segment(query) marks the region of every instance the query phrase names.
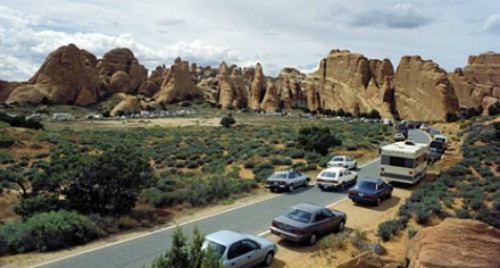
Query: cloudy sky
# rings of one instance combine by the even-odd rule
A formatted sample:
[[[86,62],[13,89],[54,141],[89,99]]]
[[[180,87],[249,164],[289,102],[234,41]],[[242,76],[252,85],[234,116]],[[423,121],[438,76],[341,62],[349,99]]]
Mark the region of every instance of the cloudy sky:
[[[71,42],[101,58],[106,51],[119,47],[129,47],[142,64],[151,69],[160,64],[170,65],[177,56],[203,66],[218,66],[221,61],[242,66],[250,66],[260,61],[266,75],[275,76],[283,67],[295,67],[306,73],[316,69],[320,59],[325,57],[331,49],[338,48],[364,54],[368,58],[389,58],[396,67],[402,55],[420,55],[424,59],[432,59],[447,71],[466,65],[468,56],[490,51],[500,52],[500,0],[419,0],[407,1],[385,0],[257,0],[247,1],[224,0],[1,0],[0,5],[0,79],[11,81],[27,80],[35,73],[50,52]]]

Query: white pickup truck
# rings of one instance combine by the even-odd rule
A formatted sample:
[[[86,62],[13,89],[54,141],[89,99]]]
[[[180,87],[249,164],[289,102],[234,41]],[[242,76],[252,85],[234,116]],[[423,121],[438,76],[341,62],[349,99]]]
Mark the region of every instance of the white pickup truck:
[[[325,190],[330,188],[335,189],[339,189],[344,192],[345,187],[349,185],[354,185],[356,182],[358,177],[356,173],[346,168],[342,167],[331,167],[322,171],[317,177],[316,184],[321,190]]]

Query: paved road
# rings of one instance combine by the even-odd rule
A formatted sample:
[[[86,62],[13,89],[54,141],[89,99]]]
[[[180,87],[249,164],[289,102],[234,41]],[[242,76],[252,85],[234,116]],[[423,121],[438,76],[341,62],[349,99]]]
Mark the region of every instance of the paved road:
[[[208,217],[182,225],[184,233],[191,234],[196,224],[201,232],[207,234],[222,229],[230,229],[249,233],[258,234],[267,231],[273,218],[282,213],[287,208],[297,203],[304,202],[311,202],[325,206],[329,205],[346,197],[346,190],[342,193],[336,192],[324,192],[315,187],[297,188],[293,193],[276,194],[274,198]],[[49,263],[41,264],[36,267],[91,267],[95,268],[102,267],[125,267],[136,268],[150,265],[154,259],[166,251],[171,243],[171,235],[174,229],[170,227],[140,237],[64,258]],[[380,160],[378,159],[358,169],[359,177],[370,176],[378,176]],[[427,134],[417,131],[410,131],[410,138],[417,142],[426,143],[431,142]]]

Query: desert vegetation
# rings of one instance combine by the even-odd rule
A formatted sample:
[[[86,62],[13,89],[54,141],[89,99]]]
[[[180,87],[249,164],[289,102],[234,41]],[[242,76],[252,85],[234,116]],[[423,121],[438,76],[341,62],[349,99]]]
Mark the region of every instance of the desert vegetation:
[[[194,207],[233,200],[262,187],[262,183],[275,169],[292,168],[302,171],[313,170],[323,166],[338,151],[375,151],[379,142],[391,136],[392,128],[379,124],[298,118],[260,118],[257,123],[249,117],[237,117],[237,124],[230,128],[219,126],[192,126],[168,128],[155,126],[124,128],[91,128],[62,123],[55,127],[33,130],[25,128],[15,128],[5,123],[1,124],[0,161],[3,170],[0,174],[0,190],[18,194],[20,200],[10,208],[16,215],[2,221],[0,228],[0,254],[12,254],[33,251],[48,251],[83,243],[121,230],[163,224],[168,220],[167,208]],[[317,131],[333,139],[327,141],[330,149],[325,152],[316,150],[314,145],[304,146],[301,135]]]

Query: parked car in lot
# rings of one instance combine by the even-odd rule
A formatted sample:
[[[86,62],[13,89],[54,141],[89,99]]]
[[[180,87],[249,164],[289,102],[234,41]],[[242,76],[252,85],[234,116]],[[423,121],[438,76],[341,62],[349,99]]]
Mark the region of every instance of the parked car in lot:
[[[299,172],[294,170],[287,170],[285,171],[281,171],[273,173],[267,180],[265,187],[270,189],[271,191],[280,190],[286,190],[292,193],[296,187],[302,186],[307,187],[311,179],[307,175],[303,175]]]
[[[316,183],[318,187],[322,190],[331,189],[340,189],[342,192],[346,187],[346,186],[355,184],[357,179],[357,173],[353,172],[346,168],[342,167],[330,167],[320,172],[317,177]]]
[[[440,154],[443,154],[445,150],[444,143],[442,141],[438,140],[434,140],[429,144],[429,148],[434,148],[438,150]]]
[[[341,155],[339,156],[335,156],[328,162],[327,163],[327,167],[343,167],[351,169],[356,169],[357,167],[357,161],[348,156],[345,156]]]
[[[311,245],[314,245],[320,235],[328,234],[333,231],[343,231],[347,218],[345,213],[340,211],[322,207],[311,203],[300,203],[290,208],[282,215],[276,218],[272,221],[271,232],[272,233],[290,241],[299,242],[306,242]]]
[[[278,249],[276,244],[273,242],[264,238],[249,234],[246,234],[228,230],[222,230],[206,235],[202,246],[202,250],[206,250],[210,249],[215,252],[222,262],[224,268],[245,267],[253,267],[262,264],[268,266],[272,264],[275,255]]]
[[[429,124],[425,123],[424,123],[420,126],[420,130],[426,131],[430,128]]]
[[[442,133],[438,130],[433,128],[429,128],[428,131],[429,134],[433,137],[436,135],[441,135]]]
[[[376,178],[364,178],[359,180],[355,186],[349,190],[348,194],[348,198],[355,202],[366,202],[375,203],[378,207],[383,199],[392,197],[393,186],[384,182],[383,180]]]
[[[428,153],[427,156],[427,162],[429,163],[433,163],[441,159],[442,154],[441,151],[436,148],[430,148]]]
[[[434,139],[435,141],[439,141],[443,142],[443,144],[444,150],[446,150],[448,146],[448,140],[446,136],[445,135],[441,135],[437,134],[439,135],[434,135]]]
[[[394,135],[394,140],[397,141],[403,141],[407,138],[406,137],[403,133],[399,132]]]

